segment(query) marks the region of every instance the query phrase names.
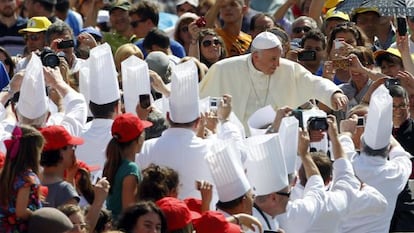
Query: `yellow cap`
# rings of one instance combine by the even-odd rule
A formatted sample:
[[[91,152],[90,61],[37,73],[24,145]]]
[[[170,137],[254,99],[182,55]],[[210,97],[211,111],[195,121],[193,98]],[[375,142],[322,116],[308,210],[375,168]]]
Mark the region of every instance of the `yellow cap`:
[[[52,24],[49,20],[48,18],[41,16],[43,17],[33,17],[29,19],[27,23],[27,27],[19,30],[19,33],[33,32],[34,33],[45,31],[46,31],[51,24]]]
[[[342,2],[344,0],[326,0],[324,6],[324,7],[329,9],[330,8],[336,7],[338,3]]]
[[[342,19],[346,21],[350,21],[350,19],[349,15],[341,11],[336,11],[336,8],[332,8],[328,10],[325,15],[325,20],[327,20],[333,18],[337,18]]]
[[[388,54],[390,54],[396,56],[400,58],[402,57],[401,54],[398,49],[394,48],[389,48],[386,50],[378,50],[374,52],[374,59],[376,60],[383,55]]]

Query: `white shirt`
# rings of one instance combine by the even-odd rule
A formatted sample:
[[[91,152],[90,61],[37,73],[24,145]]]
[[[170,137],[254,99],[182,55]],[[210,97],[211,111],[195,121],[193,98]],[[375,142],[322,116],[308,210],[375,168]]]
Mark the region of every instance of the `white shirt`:
[[[84,140],[84,144],[77,146],[75,153],[76,157],[89,165],[99,165],[102,172],[106,158],[106,148],[108,144],[112,137],[111,130],[113,119],[95,119],[87,124],[88,129],[81,134],[81,136]]]
[[[204,158],[210,151],[207,141],[197,137],[192,129],[180,128],[169,128],[163,132],[161,137],[145,141],[141,153],[137,154],[136,161],[139,167],[143,169],[147,167],[152,163],[162,166],[166,166],[173,169],[178,172],[180,182],[178,199],[184,199],[190,197],[201,197],[199,192],[195,187],[195,182],[197,179],[202,180],[206,180],[213,184],[213,181],[207,162]]]
[[[401,147],[394,147],[389,153],[389,160],[381,156],[368,156],[362,151],[360,155],[356,153],[352,158],[352,164],[354,168],[356,176],[360,178],[361,181],[375,188],[384,196],[388,203],[386,210],[382,214],[368,216],[357,219],[354,223],[359,226],[358,232],[384,233],[389,231],[390,223],[395,207],[396,202],[398,195],[403,189],[411,173],[411,167],[410,154]],[[356,229],[355,226],[346,226],[351,229]],[[350,221],[348,225],[352,225]]]

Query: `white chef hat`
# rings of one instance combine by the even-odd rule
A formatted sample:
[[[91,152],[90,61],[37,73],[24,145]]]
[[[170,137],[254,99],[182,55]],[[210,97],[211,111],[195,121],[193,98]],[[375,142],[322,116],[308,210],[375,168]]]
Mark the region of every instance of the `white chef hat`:
[[[250,132],[251,135],[260,135],[265,134],[269,125],[273,122],[276,115],[276,113],[272,107],[271,105],[268,105],[264,107],[259,109],[250,116],[247,122]]]
[[[297,151],[298,143],[298,139],[299,121],[293,116],[283,118],[281,124],[279,128],[279,133],[280,143],[282,146],[282,154],[284,157],[287,170],[287,173],[290,174],[294,173],[296,170]]]
[[[258,49],[269,49],[282,46],[281,45],[281,43],[278,37],[274,34],[270,32],[265,31],[257,35],[253,41],[252,42],[252,47]]]
[[[282,190],[283,189],[288,186],[288,176],[280,142],[278,134],[267,134],[265,135],[260,135],[249,137],[245,142],[249,151],[249,156],[246,163],[248,180],[249,179],[256,195],[265,195]]]
[[[20,114],[27,118],[31,119],[35,119],[45,114],[48,110],[48,102],[46,94],[46,89],[43,71],[43,66],[40,58],[35,53],[31,53],[31,58],[26,68],[25,74],[21,84],[19,100],[17,104],[17,108]]]
[[[197,68],[193,60],[189,60],[189,61],[179,64],[173,68],[173,71],[171,83],[171,93],[169,98],[170,118],[173,122],[178,123],[188,123],[193,121],[197,119],[200,115],[199,110],[199,98],[198,75]]]
[[[90,87],[89,91],[90,99],[93,103],[101,105],[110,103],[120,99],[120,94],[119,87],[116,70],[112,53],[110,46],[106,43],[105,43],[90,50],[89,65],[90,70],[89,71],[90,76],[89,83]]]
[[[88,58],[79,68],[79,92],[84,96],[86,103],[89,103],[90,101],[90,86],[89,81],[90,83],[89,74],[89,60]],[[88,116],[93,116],[93,115],[88,107]]]
[[[227,141],[223,141],[215,144],[212,149],[213,153],[206,156],[205,159],[207,160],[216,188],[218,192],[219,200],[222,202],[228,202],[236,199],[246,194],[250,189],[250,185],[244,172],[242,164],[240,158],[240,151],[236,147],[235,142]]]
[[[133,55],[121,62],[121,64],[123,93],[126,113],[127,112],[135,113],[136,106],[139,101],[139,95],[144,94],[150,94],[151,90],[149,72],[148,65],[145,61]]]
[[[365,143],[371,148],[375,150],[381,149],[385,147],[390,143],[390,139],[392,131],[392,113],[393,111],[392,106],[393,102],[392,98],[389,93],[388,89],[384,85],[380,85],[374,92],[371,97],[368,114],[365,127],[363,138]]]

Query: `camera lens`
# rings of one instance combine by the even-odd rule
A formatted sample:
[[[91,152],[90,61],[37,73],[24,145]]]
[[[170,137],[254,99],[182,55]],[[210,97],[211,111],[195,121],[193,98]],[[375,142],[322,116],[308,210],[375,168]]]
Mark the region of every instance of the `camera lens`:
[[[56,54],[50,53],[48,54],[46,54],[42,59],[42,63],[44,66],[48,66],[49,67],[54,68],[59,65],[60,61],[58,56]]]

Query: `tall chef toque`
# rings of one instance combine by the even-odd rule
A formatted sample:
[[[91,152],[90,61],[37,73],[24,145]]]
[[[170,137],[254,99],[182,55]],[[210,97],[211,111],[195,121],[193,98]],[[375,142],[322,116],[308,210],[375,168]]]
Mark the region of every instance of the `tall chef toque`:
[[[365,143],[371,148],[375,150],[381,149],[385,147],[390,143],[390,139],[392,131],[392,126],[393,100],[389,93],[388,89],[383,85],[379,86],[371,96],[368,114],[365,127],[363,138]]]
[[[191,122],[195,120],[200,116],[199,107],[199,98],[198,75],[197,68],[195,64],[192,60],[187,61],[187,62],[179,64],[173,68],[173,72],[171,82],[171,93],[169,99],[170,118],[173,122],[178,123],[187,123]]]

